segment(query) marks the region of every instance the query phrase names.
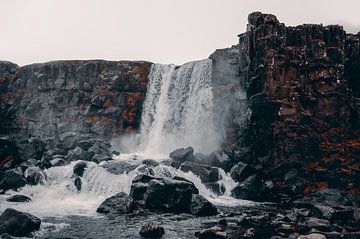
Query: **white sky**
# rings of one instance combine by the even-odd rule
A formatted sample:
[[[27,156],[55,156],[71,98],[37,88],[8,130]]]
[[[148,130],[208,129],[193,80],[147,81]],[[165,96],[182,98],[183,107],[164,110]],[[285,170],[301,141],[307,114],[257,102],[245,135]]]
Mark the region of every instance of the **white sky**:
[[[354,0],[220,0],[66,0],[0,0],[0,59],[14,62],[20,65],[53,60],[68,59],[144,60],[161,63],[170,63],[181,64],[188,61],[206,58],[217,48],[225,48],[237,43],[237,34],[244,32],[246,27],[248,12],[259,11],[275,14],[279,20],[287,25],[296,25],[304,23],[342,24],[348,32],[360,32],[360,0]]]

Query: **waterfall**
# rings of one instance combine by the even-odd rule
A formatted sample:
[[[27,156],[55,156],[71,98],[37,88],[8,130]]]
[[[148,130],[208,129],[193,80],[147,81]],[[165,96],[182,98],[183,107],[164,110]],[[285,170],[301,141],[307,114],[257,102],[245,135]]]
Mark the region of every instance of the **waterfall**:
[[[171,151],[180,147],[192,146],[198,152],[208,153],[219,148],[221,142],[221,138],[214,120],[214,107],[212,87],[212,61],[208,59],[199,61],[189,62],[177,68],[173,65],[154,64],[149,75],[149,81],[147,94],[143,109],[140,138],[140,151],[147,155],[166,155]]]

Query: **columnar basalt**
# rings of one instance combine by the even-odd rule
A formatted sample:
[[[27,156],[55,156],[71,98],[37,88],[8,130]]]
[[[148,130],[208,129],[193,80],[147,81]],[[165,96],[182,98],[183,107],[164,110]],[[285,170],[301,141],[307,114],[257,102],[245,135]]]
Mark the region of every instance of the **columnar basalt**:
[[[358,87],[359,75],[359,35],[346,34],[342,27],[337,25],[327,26],[308,24],[288,28],[273,15],[256,12],[249,15],[247,32],[240,35],[240,66],[239,73],[241,77],[246,78],[247,86],[247,96],[252,113],[246,133],[242,135],[243,140],[237,139],[235,148],[238,149],[242,146],[248,146],[250,150],[249,157],[238,159],[249,163],[260,170],[261,177],[275,192],[274,187],[282,193],[296,195],[310,192],[317,189],[340,187],[344,190],[353,191],[358,189],[359,181],[359,170],[357,161],[359,160],[359,91]],[[289,190],[289,183],[283,178],[290,169],[296,169],[296,180],[290,184],[299,185]],[[236,149],[232,153],[236,158]]]

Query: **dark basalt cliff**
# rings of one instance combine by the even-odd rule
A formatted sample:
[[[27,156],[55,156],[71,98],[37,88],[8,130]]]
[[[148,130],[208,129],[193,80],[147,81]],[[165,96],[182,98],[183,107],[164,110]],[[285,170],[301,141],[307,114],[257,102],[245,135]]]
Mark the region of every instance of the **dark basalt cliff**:
[[[115,62],[96,60],[90,61],[62,61],[31,65],[20,67],[8,62],[0,62],[0,135],[5,136],[10,136],[18,148],[28,149],[24,152],[34,151],[33,146],[28,139],[39,138],[58,153],[66,154],[68,150],[76,148],[78,142],[92,138],[103,138],[106,143],[111,137],[130,132],[139,127],[143,100],[145,96],[151,63],[147,62],[133,62],[125,61]],[[17,157],[8,152],[10,147],[4,139],[1,147],[7,147],[0,160],[0,166]],[[28,155],[19,161],[27,160],[32,157],[42,158],[41,152],[40,155]]]
[[[241,79],[246,82],[247,96],[252,113],[244,133],[234,141],[230,141],[227,146],[234,158],[247,163],[253,167],[260,184],[265,183],[259,188],[272,200],[280,195],[290,197],[326,188],[338,188],[350,192],[358,192],[360,183],[360,133],[359,126],[360,106],[359,102],[360,58],[359,51],[360,35],[346,34],[342,27],[337,25],[327,26],[307,24],[288,28],[273,15],[256,12],[249,15],[247,32],[240,35],[240,47],[239,74]]]

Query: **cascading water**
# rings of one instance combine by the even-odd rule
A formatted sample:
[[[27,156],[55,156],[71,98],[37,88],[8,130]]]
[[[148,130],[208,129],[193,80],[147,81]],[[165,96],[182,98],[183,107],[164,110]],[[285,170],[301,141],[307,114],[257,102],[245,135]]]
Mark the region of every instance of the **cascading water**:
[[[212,61],[208,59],[199,61],[190,62],[178,67],[171,65],[154,64],[149,75],[149,82],[147,94],[143,109],[142,119],[140,128],[141,132],[138,137],[139,145],[136,151],[141,152],[142,154],[154,157],[159,156],[167,156],[171,150],[181,147],[192,146],[198,152],[208,153],[219,148],[222,138],[221,132],[218,132],[218,128],[214,119],[214,105],[212,87]]]

